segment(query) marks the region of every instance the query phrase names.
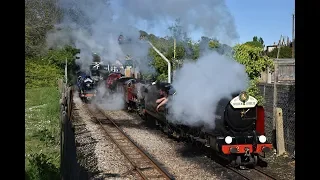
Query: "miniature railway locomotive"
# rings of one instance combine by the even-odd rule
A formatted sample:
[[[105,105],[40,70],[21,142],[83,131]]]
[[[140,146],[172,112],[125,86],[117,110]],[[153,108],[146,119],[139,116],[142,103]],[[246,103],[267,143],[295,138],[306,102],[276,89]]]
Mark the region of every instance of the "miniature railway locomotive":
[[[216,151],[218,155],[228,160],[230,164],[236,167],[251,166],[255,166],[258,162],[260,157],[271,150],[272,144],[267,141],[264,130],[264,111],[263,107],[257,105],[257,100],[253,97],[248,95],[246,92],[234,93],[231,99],[226,98],[222,98],[217,105],[214,119],[216,126],[213,130],[207,129],[202,126],[196,127],[192,127],[182,124],[174,123],[169,119],[170,109],[166,108],[162,108],[162,110],[156,111],[157,106],[156,101],[160,95],[160,89],[166,89],[169,95],[172,94],[173,87],[168,83],[142,83],[133,78],[119,78],[115,81],[122,82],[117,84],[117,90],[124,93],[129,110],[135,110],[146,118],[146,121],[152,121],[163,129],[168,134],[177,138],[184,139],[199,143]]]
[[[236,167],[241,167],[249,165],[254,167],[258,162],[262,155],[271,150],[272,144],[266,139],[264,128],[264,111],[263,107],[257,105],[257,99],[248,95],[245,91],[232,93],[230,98],[221,98],[216,106],[215,117],[212,121],[214,121],[216,125],[214,129],[209,129],[204,126],[192,127],[187,125],[176,123],[172,123],[173,121],[170,117],[170,108],[161,108],[157,111],[156,109],[157,105],[156,101],[160,96],[160,89],[165,90],[170,95],[169,100],[174,97],[173,93],[174,89],[170,83],[144,83],[132,77],[125,77],[119,73],[111,73],[107,79],[107,87],[114,92],[122,92],[124,95],[128,110],[134,110],[145,117],[146,121],[154,122],[165,131],[168,135],[198,143],[210,148],[223,158],[227,159],[230,164]],[[120,35],[118,40],[120,44],[132,41]]]
[[[173,124],[171,120],[167,118],[170,113],[170,109],[165,109],[161,111],[157,112],[156,109],[157,106],[156,101],[159,95],[159,89],[163,88],[163,86],[167,86],[168,91],[173,88],[170,84],[166,83],[159,85],[151,85],[146,88],[144,97],[145,115],[147,117],[147,121],[154,119],[156,124],[162,127],[168,134],[176,137],[193,141],[199,142],[217,152],[222,157],[228,160],[230,164],[237,167],[250,165],[255,167],[261,155],[271,150],[272,144],[267,141],[264,130],[264,111],[263,107],[257,106],[257,101],[254,97],[250,96],[245,92],[237,93],[232,94],[232,99],[222,98],[219,102],[217,106],[214,119],[216,126],[214,130],[207,129],[203,126],[195,127],[191,127],[181,124]]]
[[[89,76],[84,73],[80,73],[77,80],[77,86],[79,94],[79,96],[84,102],[88,102],[92,100],[93,96],[94,98],[96,94],[95,86],[95,83],[93,79]]]

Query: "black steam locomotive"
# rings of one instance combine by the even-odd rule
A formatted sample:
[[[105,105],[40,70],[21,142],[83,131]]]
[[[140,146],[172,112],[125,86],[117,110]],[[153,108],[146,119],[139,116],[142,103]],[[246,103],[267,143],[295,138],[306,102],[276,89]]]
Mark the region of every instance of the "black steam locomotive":
[[[80,72],[81,73],[78,73],[77,83],[78,93],[79,91],[79,96],[84,102],[88,102],[96,95],[95,84],[94,80],[88,75]]]
[[[244,92],[233,93],[231,99],[225,98],[220,100],[217,106],[214,119],[216,126],[213,130],[208,129],[203,126],[193,127],[172,122],[168,115],[170,115],[170,109],[164,108],[156,111],[156,100],[160,95],[159,93],[160,89],[167,91],[170,97],[169,98],[174,98],[173,87],[167,83],[157,83],[150,85],[144,86],[143,92],[144,90],[143,100],[139,100],[144,103],[144,115],[147,121],[153,121],[171,136],[178,138],[187,139],[194,142],[202,144],[214,150],[222,157],[228,160],[230,164],[236,167],[243,167],[248,165],[255,166],[261,156],[272,148],[272,144],[267,141],[264,130],[264,111],[263,107],[257,106],[257,100],[253,97]]]

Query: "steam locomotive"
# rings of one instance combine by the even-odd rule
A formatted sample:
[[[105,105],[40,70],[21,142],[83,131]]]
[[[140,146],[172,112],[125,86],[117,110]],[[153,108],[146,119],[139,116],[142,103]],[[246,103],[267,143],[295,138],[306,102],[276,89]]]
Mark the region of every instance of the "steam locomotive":
[[[142,115],[142,108],[143,102],[139,100],[143,99],[142,96],[143,95],[140,90],[145,84],[145,81],[140,80],[133,77],[124,76],[123,74],[119,73],[111,73],[108,77],[107,79],[106,86],[110,91],[111,92],[119,92],[124,94],[124,98],[123,100],[125,101],[126,107],[127,110],[132,112],[133,111],[138,112],[138,114]]]
[[[168,118],[170,114],[170,109],[166,107],[156,111],[157,104],[155,100],[161,97],[160,90],[164,90],[170,95],[169,99],[174,97],[173,93],[174,89],[170,83],[154,83],[142,82],[134,78],[126,78],[120,77],[113,79],[115,90],[123,92],[128,110],[134,110],[144,117],[145,121],[154,123],[161,128],[164,132],[173,137],[197,143],[210,148],[216,152],[215,153],[227,160],[229,164],[235,167],[256,166],[261,157],[272,149],[272,144],[266,139],[264,128],[264,111],[263,107],[257,105],[257,99],[248,95],[245,91],[241,92],[236,92],[232,94],[232,98],[223,98],[218,102],[214,119],[216,126],[213,130],[200,125],[196,127],[192,127],[187,125],[177,123],[173,123],[172,119]]]
[[[93,96],[94,98],[96,94],[95,85],[95,83],[93,79],[88,75],[82,72],[79,72],[78,75],[77,82],[77,86],[79,94],[79,96],[84,102],[88,102],[92,100]]]

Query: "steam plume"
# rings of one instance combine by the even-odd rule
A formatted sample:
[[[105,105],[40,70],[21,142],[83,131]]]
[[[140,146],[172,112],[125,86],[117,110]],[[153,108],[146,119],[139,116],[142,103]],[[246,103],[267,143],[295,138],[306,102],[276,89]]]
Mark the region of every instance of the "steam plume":
[[[190,0],[109,0],[111,1],[103,0],[60,0],[59,4],[64,13],[64,18],[62,22],[56,26],[60,29],[49,34],[47,40],[49,47],[60,46],[71,43],[81,50],[80,59],[76,61],[81,66],[82,70],[87,70],[92,60],[92,52],[96,52],[100,55],[103,62],[114,62],[118,59],[122,60],[128,54],[140,61],[138,62],[141,71],[149,71],[147,54],[149,47],[146,43],[141,43],[137,40],[139,36],[138,30],[142,30],[163,36],[169,33],[168,27],[178,18],[183,31],[191,35],[197,31],[204,36],[212,37],[213,36],[218,38],[220,42],[227,44],[238,38],[233,18],[226,7],[224,0],[202,0],[198,1]],[[214,53],[202,57],[195,63],[187,63],[178,71],[176,80],[173,84],[177,91],[176,97],[170,104],[173,110],[173,116],[177,119],[183,120],[185,123],[190,124],[197,123],[194,121],[200,120],[213,126],[212,121],[214,106],[218,98],[229,95],[231,91],[245,88],[247,78],[243,67],[231,60]],[[117,39],[120,33],[134,41],[131,44],[122,46],[118,45]],[[111,108],[115,101],[109,101],[107,106]]]
[[[124,94],[119,92],[113,93],[109,90],[110,89],[105,88],[105,84],[101,83],[97,88],[97,93],[95,98],[93,102],[94,103],[98,105],[105,110],[120,110],[124,108],[125,107]]]
[[[224,97],[231,98],[231,93],[232,93],[246,89],[248,84],[248,77],[245,71],[245,67],[234,60],[225,56],[221,55],[216,52],[211,53],[203,56],[198,61],[185,63],[181,69],[177,71],[176,79],[173,83],[173,87],[176,89],[176,93],[173,98],[168,104],[170,111],[169,119],[173,120],[173,122],[177,122],[187,125],[195,126],[203,124],[210,128],[215,128],[215,123],[214,121],[216,106],[219,100]]]

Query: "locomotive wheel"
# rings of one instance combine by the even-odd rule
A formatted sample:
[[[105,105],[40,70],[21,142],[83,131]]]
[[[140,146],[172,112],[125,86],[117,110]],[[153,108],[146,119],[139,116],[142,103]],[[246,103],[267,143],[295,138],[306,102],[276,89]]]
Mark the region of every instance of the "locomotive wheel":
[[[167,134],[168,134],[169,130],[167,125],[166,125],[162,127],[163,132]]]
[[[233,167],[236,167],[236,160],[232,160],[230,165]]]
[[[152,118],[148,113],[145,113],[144,117],[145,115],[145,120],[147,125],[152,127],[153,125],[154,127],[154,124],[152,120]]]
[[[128,112],[133,112],[130,110],[132,110],[129,104],[130,103],[126,103],[126,107],[124,108],[126,108]]]
[[[237,156],[235,162],[235,166],[237,167],[241,165],[241,157],[239,156]]]
[[[253,165],[252,163],[253,169],[258,163],[258,156],[257,155],[253,155],[252,159],[253,157]]]
[[[202,149],[204,146],[205,145],[201,142],[196,141],[195,143],[196,147],[199,147],[197,148]]]
[[[173,134],[175,133],[175,130],[171,128],[169,124],[166,125],[167,132],[167,136],[170,138],[176,139],[175,138]]]
[[[86,103],[88,103],[88,99],[87,98],[83,98],[84,103],[88,104]]]

